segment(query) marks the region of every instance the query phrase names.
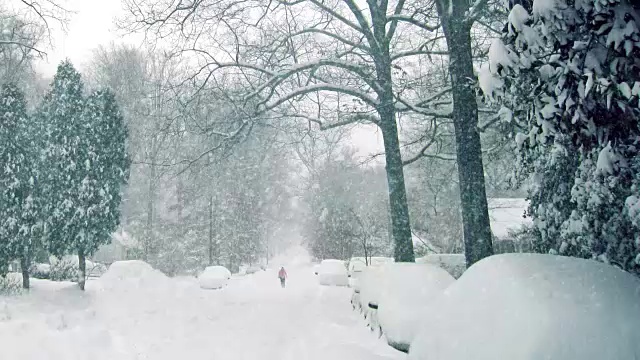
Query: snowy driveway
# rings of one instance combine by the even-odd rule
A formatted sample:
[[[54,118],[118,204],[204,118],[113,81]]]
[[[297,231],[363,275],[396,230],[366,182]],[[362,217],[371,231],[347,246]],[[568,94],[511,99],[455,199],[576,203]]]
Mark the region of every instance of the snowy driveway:
[[[290,278],[286,289],[280,288],[275,272],[267,271],[232,280],[228,287],[220,291],[199,289],[194,279],[169,279],[162,276],[127,280],[120,283],[89,282],[87,294],[80,293],[73,285],[36,281],[31,294],[16,298],[0,298],[0,353],[10,358],[29,359],[87,359],[132,360],[137,359],[161,360],[191,359],[240,360],[244,359],[279,360],[404,359],[405,355],[388,347],[385,342],[368,331],[349,304],[350,288],[319,287],[310,267],[288,268]]]

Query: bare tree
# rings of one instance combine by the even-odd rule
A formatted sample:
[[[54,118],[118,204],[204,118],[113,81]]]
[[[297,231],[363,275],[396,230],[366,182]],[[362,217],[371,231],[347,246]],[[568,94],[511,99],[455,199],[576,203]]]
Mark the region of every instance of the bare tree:
[[[354,1],[273,1],[266,4],[261,1],[221,1],[211,4],[200,1],[153,5],[145,1],[127,0],[127,4],[134,19],[127,24],[129,29],[142,30],[175,42],[179,50],[193,54],[200,65],[193,76],[204,87],[210,84],[220,84],[220,78],[232,78],[247,84],[248,91],[234,96],[233,101],[242,105],[254,100],[256,107],[248,115],[249,119],[273,110],[314,124],[323,130],[356,123],[372,123],[378,125],[383,135],[396,261],[414,261],[401,151],[398,138],[397,117],[398,112],[414,112],[425,116],[448,115],[430,107],[428,101],[417,102],[412,99],[409,84],[399,76],[399,64],[409,57],[441,52],[430,49],[430,43],[418,43],[396,34],[403,27],[399,24],[407,18],[404,14],[404,1],[399,1],[390,16],[388,1],[368,1],[364,10]],[[159,7],[168,10],[158,12]],[[426,32],[422,37],[430,38]]]
[[[53,27],[58,26],[64,31],[66,31],[66,27],[73,12],[66,8],[63,0],[16,0],[11,8],[0,12],[4,12],[32,29],[38,29],[30,33],[38,33],[35,43],[33,37],[21,38],[0,38],[0,47],[5,46],[13,46],[22,48],[22,51],[30,52],[42,57],[46,56],[46,52],[42,47],[42,41],[47,37],[49,46],[53,45],[52,38],[52,31]]]
[[[260,114],[277,111],[284,115],[303,120],[324,130],[351,124],[370,123],[377,125],[383,136],[396,261],[410,261],[414,259],[404,177],[403,165],[423,157],[434,143],[425,137],[415,156],[402,160],[397,121],[413,117],[432,124],[430,131],[437,131],[436,121],[453,120],[456,138],[466,251],[469,264],[491,254],[491,240],[484,184],[481,146],[478,131],[478,108],[474,94],[470,31],[481,17],[487,1],[478,0],[471,5],[465,0],[449,2],[389,0],[272,0],[268,2],[256,0],[236,1],[165,1],[125,0],[131,16],[123,24],[131,31],[141,31],[192,56],[196,68],[191,79],[202,87],[224,85],[224,80],[245,84],[246,91],[236,92],[231,100],[239,105],[253,102],[256,106],[247,111],[248,122]],[[420,71],[424,60],[431,57],[448,57],[451,86],[438,88],[428,94],[416,92],[416,85],[425,82],[425,74]],[[492,25],[483,23],[485,34]]]

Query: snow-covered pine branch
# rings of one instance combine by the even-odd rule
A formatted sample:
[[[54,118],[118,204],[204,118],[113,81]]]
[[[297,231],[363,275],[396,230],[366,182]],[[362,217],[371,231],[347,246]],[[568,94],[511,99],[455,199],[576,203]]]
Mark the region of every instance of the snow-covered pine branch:
[[[640,135],[638,123],[640,116],[640,68],[637,62],[640,52],[640,6],[635,2],[626,0],[566,2],[558,0],[534,0],[531,7],[515,3],[510,10],[506,31],[502,39],[494,40],[489,53],[489,64],[481,72],[481,87],[489,99],[497,99],[509,114],[509,118],[524,130],[515,135],[522,178],[533,174],[536,182],[530,193],[531,203],[529,213],[533,216],[539,249],[574,256],[596,258],[606,262],[615,262],[628,271],[638,271],[637,257],[640,252],[640,245],[636,240],[640,233],[632,199],[637,198],[640,181],[637,140]]]

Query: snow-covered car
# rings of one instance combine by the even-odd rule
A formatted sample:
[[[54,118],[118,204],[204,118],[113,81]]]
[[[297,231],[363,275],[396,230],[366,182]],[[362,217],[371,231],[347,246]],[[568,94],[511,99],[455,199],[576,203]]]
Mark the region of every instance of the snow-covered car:
[[[443,291],[456,281],[448,272],[437,266],[429,264],[403,263],[391,263],[383,265],[380,269],[378,280],[375,284],[380,290],[374,304],[378,307],[370,312],[369,320],[371,325],[379,325],[379,329],[385,336],[389,345],[401,351],[407,352],[414,337],[420,328],[421,320],[425,315],[438,310],[430,305],[432,300],[442,295]]]
[[[451,274],[455,279],[459,278],[463,274],[466,269],[466,260],[464,254],[432,254],[416,259],[416,263],[423,263],[432,264],[438,266],[442,268]]]
[[[201,288],[206,289],[219,289],[227,285],[229,280],[231,277],[231,272],[226,268],[222,266],[209,266],[202,272],[198,278],[199,284]]]
[[[438,359],[442,360],[493,359],[529,360],[538,359],[587,360],[614,359],[640,359],[640,334],[638,327],[640,316],[640,279],[615,267],[594,261],[553,255],[529,254],[502,254],[486,258],[473,265],[433,303],[434,311],[421,319],[423,326],[411,344],[409,360]]]
[[[357,302],[353,305],[362,312],[365,318],[368,318],[371,307],[369,306],[370,302],[373,307],[377,307],[377,300],[379,297],[379,293],[384,290],[379,285],[379,280],[382,276],[382,270],[380,266],[371,266],[367,267],[354,287],[354,294],[358,293]]]
[[[347,268],[344,261],[331,259],[327,259],[322,261],[318,270],[319,280],[320,285],[334,286],[347,286],[349,285]]]
[[[381,266],[389,263],[393,263],[395,261],[394,258],[388,257],[370,257],[369,260],[369,266]]]
[[[350,259],[348,266],[348,272],[349,276],[353,278],[357,278],[366,268],[367,264],[366,260],[362,257],[355,257]]]

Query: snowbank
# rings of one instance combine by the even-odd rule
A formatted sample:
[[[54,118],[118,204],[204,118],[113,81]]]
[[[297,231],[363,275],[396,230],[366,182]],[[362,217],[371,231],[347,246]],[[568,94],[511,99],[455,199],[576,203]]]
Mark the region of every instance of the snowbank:
[[[529,254],[504,254],[490,257],[478,262],[444,292],[432,305],[439,311],[429,314],[421,320],[425,325],[412,343],[409,359],[474,360],[502,359],[519,360],[550,359],[577,360],[626,359],[640,359],[640,333],[637,328],[640,317],[640,280],[629,274],[605,264],[587,260],[549,255]]]
[[[219,289],[227,285],[228,282],[231,277],[230,271],[226,268],[222,266],[208,266],[198,278],[200,287],[204,289]]]
[[[402,351],[408,351],[410,344],[420,327],[422,317],[438,310],[430,305],[433,299],[442,294],[445,288],[452,284],[455,280],[449,273],[437,266],[429,264],[401,263],[386,264],[381,270],[381,277],[377,285],[382,289],[378,301],[377,320],[390,345]]]
[[[337,260],[328,259],[321,262],[319,270],[319,282],[321,285],[336,286],[349,286],[349,281],[347,269],[343,261]]]
[[[166,278],[144,263],[115,263],[104,278],[89,281],[86,292],[80,291],[76,284],[33,279],[33,289],[21,296],[0,297],[0,359],[41,360],[172,360],[185,358],[226,360],[245,359],[283,360],[290,359],[369,359],[401,360],[405,358],[361,326],[361,319],[344,304],[350,289],[339,287],[319,287],[310,268],[287,269],[292,280],[285,292],[277,285],[276,274],[271,270],[233,280],[224,291],[205,291],[199,288],[197,278],[185,276]],[[103,291],[98,283],[110,284],[112,291]]]
[[[169,279],[161,272],[152,268],[152,266],[141,260],[132,260],[128,261],[119,261],[111,264],[106,272],[99,278],[98,283],[103,290],[116,291],[123,291],[127,292],[135,290],[146,289],[151,289],[160,290],[169,286]]]
[[[459,278],[463,274],[466,269],[466,260],[464,254],[433,254],[417,259],[416,258],[416,263],[432,264],[440,267],[445,270],[455,278]]]

